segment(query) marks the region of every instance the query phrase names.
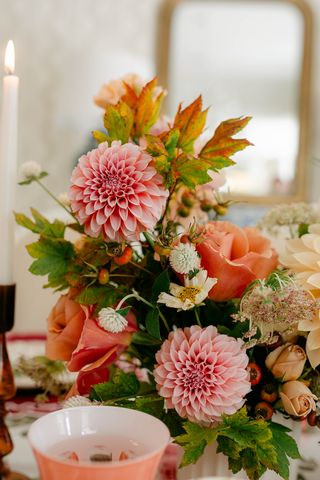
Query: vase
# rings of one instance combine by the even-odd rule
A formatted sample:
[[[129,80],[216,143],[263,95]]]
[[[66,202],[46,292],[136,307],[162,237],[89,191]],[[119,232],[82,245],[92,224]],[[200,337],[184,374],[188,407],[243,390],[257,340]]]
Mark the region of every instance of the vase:
[[[204,454],[196,464],[180,469],[178,475],[178,480],[187,480],[200,479],[201,477],[218,476],[226,478],[234,478],[246,480],[248,478],[243,470],[235,475],[228,468],[228,460],[222,453],[216,454],[217,444],[218,443],[214,442],[206,448]],[[284,419],[281,415],[276,414],[273,418],[275,422],[283,425],[293,430],[290,434],[295,440],[299,447],[299,443],[301,435],[301,423],[291,420]],[[297,480],[298,476],[298,460],[289,459],[290,463],[290,480]],[[281,480],[281,477],[272,471],[267,471],[261,478],[261,480]]]

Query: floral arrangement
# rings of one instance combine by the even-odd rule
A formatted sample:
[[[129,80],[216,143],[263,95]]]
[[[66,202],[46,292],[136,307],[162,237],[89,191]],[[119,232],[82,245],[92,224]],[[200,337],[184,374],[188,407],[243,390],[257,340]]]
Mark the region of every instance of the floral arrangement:
[[[68,405],[98,403],[136,408],[156,416],[168,425],[174,442],[185,449],[181,466],[196,462],[208,444],[217,441],[217,451],[226,455],[233,474],[244,469],[250,479],[259,479],[268,468],[289,479],[289,458],[299,459],[298,448],[288,429],[276,422],[275,413],[300,421],[307,419],[310,425],[319,424],[316,407],[319,394],[320,326],[318,297],[320,292],[320,225],[306,223],[300,207],[298,218],[303,225],[287,243],[287,252],[280,260],[269,239],[256,228],[242,228],[218,218],[226,214],[230,205],[218,190],[225,180],[220,170],[234,164],[232,155],[252,144],[236,135],[248,124],[249,116],[223,121],[207,141],[203,139],[207,110],[203,110],[201,96],[184,109],[180,103],[173,121],[161,115],[161,105],[166,92],[153,80],[146,84],[134,75],[103,86],[94,101],[104,109],[104,131],[93,131],[98,147],[81,157],[72,174],[68,194],[56,199],[68,214],[70,221],[50,221],[33,208],[31,218],[16,213],[16,222],[38,235],[38,239],[26,247],[33,260],[30,270],[33,274],[48,276],[47,288],[64,291],[48,317],[47,355],[49,359],[67,362],[68,370],[79,374],[68,396]],[[23,185],[35,182],[46,189],[42,179],[47,175],[37,164],[28,162],[23,168]],[[307,208],[307,219],[314,218]],[[273,216],[265,221],[270,226]]]

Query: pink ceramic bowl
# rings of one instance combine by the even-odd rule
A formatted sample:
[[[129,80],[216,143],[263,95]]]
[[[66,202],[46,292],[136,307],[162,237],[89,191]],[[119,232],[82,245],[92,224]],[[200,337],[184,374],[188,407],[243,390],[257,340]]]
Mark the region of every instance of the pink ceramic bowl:
[[[134,410],[124,408],[107,406],[86,406],[66,409],[51,413],[40,418],[30,428],[28,436],[38,464],[42,480],[154,480],[159,463],[164,451],[170,440],[170,433],[166,426],[161,421],[150,415]],[[142,453],[135,458],[121,461],[99,462],[62,460],[52,455],[50,451],[54,446],[63,442],[64,448],[69,438],[71,443],[77,438],[91,435],[124,438],[138,446],[143,446]]]

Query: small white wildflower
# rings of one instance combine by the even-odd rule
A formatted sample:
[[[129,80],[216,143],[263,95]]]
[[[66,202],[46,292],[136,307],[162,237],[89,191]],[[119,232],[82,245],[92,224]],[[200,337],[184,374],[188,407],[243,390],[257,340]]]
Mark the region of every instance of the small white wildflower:
[[[179,309],[177,311],[188,310],[202,303],[207,298],[210,291],[217,282],[216,278],[207,277],[207,270],[201,270],[191,279],[185,276],[185,286],[178,285],[174,283],[170,283],[170,294],[163,292],[158,296],[158,303],[164,303],[167,307]]]
[[[83,396],[77,395],[71,397],[63,403],[63,408],[68,408],[84,406],[90,406],[94,404],[89,398]]]
[[[101,327],[105,330],[111,333],[119,333],[124,331],[128,324],[128,322],[125,317],[124,317],[111,307],[102,308],[99,313],[98,318],[98,322]]]
[[[58,199],[64,206],[69,207],[71,204],[71,202],[67,193],[65,192],[59,194]]]
[[[189,272],[200,268],[200,259],[197,253],[195,246],[192,244],[188,244],[180,243],[178,246],[173,248],[170,254],[169,260],[172,267],[177,273],[184,274],[188,274]]]
[[[42,171],[42,169],[40,164],[34,161],[29,161],[24,163],[23,163],[20,168],[20,174],[23,178],[23,179],[27,180],[33,177],[38,177]]]

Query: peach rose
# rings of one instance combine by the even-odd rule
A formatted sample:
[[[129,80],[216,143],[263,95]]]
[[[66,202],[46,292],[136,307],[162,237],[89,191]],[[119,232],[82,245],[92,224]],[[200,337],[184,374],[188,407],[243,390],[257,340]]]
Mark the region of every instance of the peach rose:
[[[216,301],[226,301],[231,299],[240,297],[249,283],[256,279],[262,279],[267,277],[276,267],[278,263],[278,255],[272,247],[270,240],[261,235],[259,230],[251,227],[241,228],[227,221],[212,221],[207,223],[203,231],[202,240],[197,246],[197,250],[202,259],[201,261],[202,267],[208,271],[208,276],[217,278],[218,282],[212,289],[209,294],[209,298]]]
[[[280,395],[285,411],[290,415],[297,417],[303,417],[307,416],[310,412],[316,410],[316,403],[315,403],[318,399],[316,395],[314,395],[304,383],[299,381],[289,381],[284,384],[280,393]]]
[[[73,300],[77,292],[71,289],[67,295],[61,295],[57,302],[50,312],[47,323],[48,323],[48,327],[46,347],[46,355],[53,360],[58,360],[69,361],[74,350],[77,346],[80,338],[86,315],[81,305]]]
[[[136,316],[130,311],[126,317],[128,324],[123,332],[117,333],[111,333],[101,328],[95,318],[92,317],[92,308],[86,308],[86,317],[80,338],[75,350],[72,353],[71,358],[68,364],[69,371],[92,371],[115,360],[130,343],[133,332],[137,331]]]
[[[267,356],[265,363],[267,368],[271,371],[275,378],[277,378],[285,382],[296,380],[300,377],[303,371],[306,360],[306,355],[304,350],[300,346],[289,343],[283,345],[278,347]]]

